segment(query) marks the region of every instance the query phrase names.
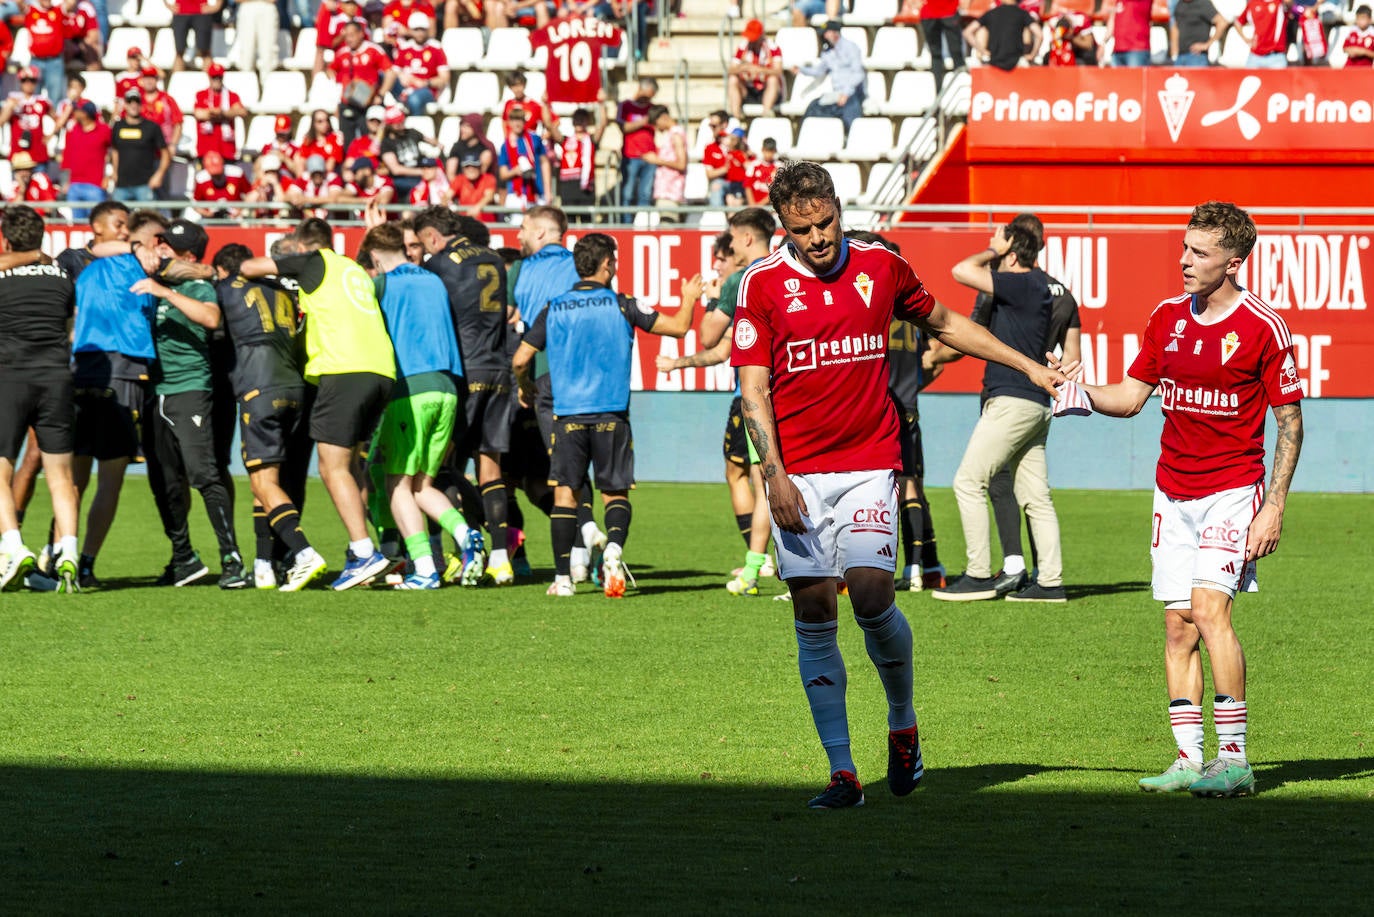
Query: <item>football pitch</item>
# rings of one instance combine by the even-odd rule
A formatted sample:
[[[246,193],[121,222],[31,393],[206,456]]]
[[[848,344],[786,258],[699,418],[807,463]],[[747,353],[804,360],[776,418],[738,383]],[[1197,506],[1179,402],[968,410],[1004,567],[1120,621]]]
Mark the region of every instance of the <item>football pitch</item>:
[[[627,560],[640,589],[626,600],[545,598],[551,563],[545,519],[530,511],[536,582],[498,590],[222,593],[212,586],[162,590],[149,585],[169,556],[144,479],[130,477],[120,516],[96,570],[108,588],[79,596],[21,593],[0,595],[0,883],[9,913],[825,913],[848,914],[1150,911],[1361,912],[1374,882],[1374,718],[1369,701],[1374,496],[1292,495],[1279,554],[1260,564],[1261,593],[1240,598],[1236,621],[1250,661],[1250,745],[1259,795],[1230,801],[1142,795],[1135,780],[1163,769],[1175,754],[1164,709],[1161,611],[1148,592],[1149,494],[1059,490],[1069,605],[945,604],[922,594],[898,594],[916,634],[916,697],[928,773],[913,796],[896,800],[885,789],[886,729],[882,691],[843,599],[840,637],[849,672],[850,724],[867,806],[828,814],[804,808],[828,776],[798,680],[789,604],[727,595],[722,584],[743,556],[723,485],[645,485],[636,491]],[[345,541],[327,496],[313,484],[304,526],[336,570]],[[956,510],[948,490],[931,494],[943,559],[953,573],[963,568]],[[41,490],[26,532],[31,548],[48,521]],[[251,552],[246,483],[239,481],[240,541]],[[196,497],[193,536],[203,551],[214,543]]]

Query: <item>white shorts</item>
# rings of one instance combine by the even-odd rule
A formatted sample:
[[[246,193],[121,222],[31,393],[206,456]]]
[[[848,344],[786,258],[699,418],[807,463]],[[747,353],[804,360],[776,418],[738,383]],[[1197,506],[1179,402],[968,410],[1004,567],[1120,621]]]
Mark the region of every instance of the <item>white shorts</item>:
[[[785,580],[797,577],[837,578],[852,567],[872,567],[892,572],[896,569],[898,513],[895,473],[891,470],[855,472],[794,474],[789,477],[802,495],[809,515],[802,517],[809,529],[802,535],[783,532],[773,523],[772,530],[778,557],[779,576]]]
[[[1190,602],[1193,587],[1213,589],[1234,597],[1237,591],[1258,592],[1255,562],[1245,562],[1247,531],[1262,502],[1263,485],[1256,485],[1223,491],[1195,500],[1173,500],[1155,488],[1151,556],[1153,568],[1153,598],[1170,604]]]

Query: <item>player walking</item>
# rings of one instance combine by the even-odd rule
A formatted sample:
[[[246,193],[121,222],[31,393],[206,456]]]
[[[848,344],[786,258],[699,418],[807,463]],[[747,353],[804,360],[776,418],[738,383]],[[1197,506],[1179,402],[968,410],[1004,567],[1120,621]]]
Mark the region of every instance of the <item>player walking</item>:
[[[1256,228],[1248,214],[1231,203],[1209,202],[1194,208],[1184,236],[1181,263],[1184,293],[1161,303],[1150,317],[1139,354],[1123,382],[1104,386],[1082,385],[1095,410],[1110,416],[1134,417],[1158,388],[1165,420],[1156,479],[1151,551],[1154,598],[1165,603],[1165,670],[1171,727],[1180,752],[1165,773],[1140,780],[1142,790],[1165,792],[1187,790],[1198,796],[1236,796],[1253,792],[1254,777],[1246,755],[1246,662],[1231,620],[1235,592],[1256,590],[1255,561],[1273,552],[1279,543],[1285,504],[1302,443],[1301,391],[1289,331],[1275,309],[1238,285],[1238,271],[1256,241]],[[1208,649],[1214,691],[1213,718],[1219,748],[1217,757],[1203,765],[1202,668],[1199,643]],[[1270,488],[1264,489],[1264,411],[1270,406],[1278,426]]]
[[[785,242],[776,252],[748,269],[742,281],[731,362],[739,368],[746,425],[758,453],[772,515],[780,569],[793,597],[800,674],[819,736],[829,758],[830,784],[808,805],[828,809],[863,805],[864,797],[851,754],[845,699],[846,673],[837,642],[836,578],[843,577],[870,657],[877,668],[889,702],[889,788],[897,795],[910,794],[922,777],[923,767],[912,693],[912,634],[894,599],[897,503],[894,472],[901,468],[896,409],[888,395],[887,339],[892,316],[914,321],[955,349],[1017,368],[1051,393],[1062,376],[998,343],[987,331],[935,302],[905,260],[880,245],[843,240],[841,207],[830,177],[819,165],[797,160],[778,170],[770,197],[785,232]]]

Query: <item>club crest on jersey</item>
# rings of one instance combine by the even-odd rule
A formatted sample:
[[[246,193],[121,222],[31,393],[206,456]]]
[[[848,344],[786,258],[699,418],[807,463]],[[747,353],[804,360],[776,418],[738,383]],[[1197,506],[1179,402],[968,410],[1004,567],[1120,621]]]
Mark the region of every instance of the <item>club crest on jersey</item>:
[[[788,295],[795,295],[800,291],[801,281],[797,278],[793,277],[791,278],[787,278],[784,283],[784,287]]]
[[[1221,344],[1222,354],[1222,365],[1226,364],[1239,347],[1240,339],[1236,333],[1233,331],[1227,333],[1222,340]]]
[[[1175,325],[1175,328],[1171,335],[1176,338],[1184,335],[1187,325],[1187,319],[1178,319]]]
[[[872,280],[867,273],[862,272],[856,276],[853,286],[863,300],[866,308],[871,307],[871,299],[873,288]]]
[[[1200,355],[1203,344],[1203,341],[1199,339],[1195,343],[1193,351],[1193,355]]]
[[[825,290],[823,293],[823,304],[828,306],[833,304],[833,296],[829,290]]]

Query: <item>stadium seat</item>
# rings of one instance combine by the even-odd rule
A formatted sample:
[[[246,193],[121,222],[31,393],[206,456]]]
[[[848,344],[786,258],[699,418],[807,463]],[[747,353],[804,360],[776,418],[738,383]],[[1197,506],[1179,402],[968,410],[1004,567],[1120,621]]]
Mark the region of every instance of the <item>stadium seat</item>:
[[[485,53],[482,30],[478,28],[456,28],[443,31],[441,43],[451,69],[456,73],[478,65]]]
[[[405,126],[408,129],[413,129],[419,132],[423,138],[433,139],[437,139],[437,131],[434,119],[427,115],[412,115],[406,117]]]
[[[1333,30],[1329,44],[1328,61],[1331,67],[1337,69],[1344,68],[1347,60],[1347,56],[1343,49],[1343,43],[1348,33],[1354,30],[1348,26],[1342,25]]]
[[[890,159],[897,160],[909,154],[916,162],[924,162],[934,156],[938,143],[935,124],[933,120],[921,117],[905,118],[900,126],[897,139],[893,146]]]
[[[105,53],[102,59],[102,65],[108,70],[123,71],[128,64],[128,51],[132,48],[138,48],[147,53],[151,45],[151,36],[147,29],[132,27],[120,27],[111,30]]]
[[[108,6],[108,20],[111,27],[111,35],[115,28],[123,27],[131,24],[133,20],[137,18],[138,8],[138,0],[113,0]]]
[[[500,110],[501,87],[499,78],[493,73],[470,71],[459,75],[453,94],[453,101],[447,113],[461,115],[471,113],[493,113]]]
[[[812,116],[802,119],[798,134],[790,152],[793,157],[820,162],[836,158],[844,146],[844,123],[840,118],[817,117]],[[751,149],[758,149],[751,144]]]
[[[175,50],[174,37],[170,28],[160,28],[154,30],[152,49],[149,56],[153,64],[165,72],[172,69],[175,59]]]
[[[236,29],[232,28],[216,28],[212,31],[211,50],[211,58],[216,61],[228,66],[230,61],[230,49],[236,41]]]
[[[854,0],[852,10],[843,16],[844,21],[847,25],[856,26],[883,26],[890,22],[897,14],[899,6],[898,0]]]
[[[28,28],[22,28],[13,33],[14,43],[8,62],[16,67],[20,67],[28,65],[31,59],[31,36]],[[124,62],[121,62],[121,70]],[[10,148],[6,145],[5,149]]]
[[[528,30],[521,28],[492,28],[485,56],[477,65],[480,69],[490,71],[501,71],[522,70],[529,66],[532,55]]]
[[[793,147],[793,132],[791,119],[783,117],[759,117],[750,122],[748,129],[747,142],[749,149],[757,154],[763,139],[771,137],[776,141],[779,155],[788,155]]]
[[[167,92],[176,102],[183,112],[188,113],[193,109],[195,93],[207,86],[207,79],[203,74],[192,71],[181,71],[169,74],[165,81],[165,87]]]
[[[293,53],[283,58],[279,66],[285,69],[309,71],[313,68],[315,56],[317,32],[314,27],[301,29],[296,40]]]
[[[244,152],[256,157],[264,147],[271,143],[275,138],[274,128],[275,116],[270,114],[260,114],[252,117],[248,124],[242,148]]]
[[[189,157],[194,157],[196,152],[198,129],[196,120],[188,107],[183,117],[182,133],[176,149],[172,152],[174,156],[179,155]]]
[[[172,24],[172,12],[163,0],[142,0],[137,13],[131,24],[151,29],[156,29],[168,27]]]
[[[308,95],[305,74],[294,70],[287,71],[279,70],[266,75],[261,87],[260,98],[257,109],[263,112],[274,114],[289,113],[305,106]]]
[[[704,165],[699,162],[688,163],[685,181],[684,195],[687,202],[692,203],[703,203],[707,200],[709,193],[709,184]]]
[[[701,231],[712,232],[722,232],[728,225],[727,215],[722,211],[704,211],[700,216],[698,227]]]
[[[88,83],[83,96],[94,103],[100,110],[112,110],[114,106],[115,87],[114,74],[104,70],[84,71],[83,76]]]
[[[697,129],[694,135],[695,139],[690,146],[688,152],[689,161],[700,161],[704,153],[706,147],[712,140],[709,124],[709,118],[703,117],[698,123]]]
[[[244,106],[251,111],[259,107],[260,89],[257,74],[250,71],[227,71],[224,76],[224,84],[227,89],[238,94]]]
[[[887,101],[887,88],[886,79],[883,73],[870,71],[866,74],[865,97],[863,107],[866,114],[880,114]]]
[[[886,187],[892,176],[901,174],[904,168],[901,164],[895,163],[880,162],[872,165],[869,170],[864,192],[857,201],[862,205],[882,204],[888,202],[889,194],[884,194],[885,191],[890,193],[895,191],[895,181],[893,186]],[[897,197],[894,193],[890,197]]]
[[[869,38],[867,29],[854,25],[845,25],[841,31],[842,37],[849,40],[857,46],[864,57],[867,57],[869,46]]]
[[[780,50],[784,69],[787,69],[816,61],[819,56],[819,43],[815,30],[808,27],[784,27],[777,30],[774,42]]]
[[[817,79],[802,74],[796,78],[788,98],[777,107],[782,115],[792,117],[802,117],[810,103],[833,91],[829,73]]]
[[[303,107],[309,109],[323,109],[332,113],[336,111],[339,106],[341,98],[341,89],[338,83],[326,71],[316,75],[311,85]]]
[[[461,119],[455,117],[441,118],[438,128],[438,135],[436,139],[442,151],[442,156],[446,158],[449,151],[458,139]]]
[[[836,153],[834,157],[844,161],[870,162],[887,158],[892,153],[893,137],[893,128],[891,120],[886,117],[863,117],[856,120],[851,124],[848,137],[843,150]]]
[[[935,82],[932,74],[926,71],[916,71],[908,70],[895,73],[887,100],[880,110],[885,114],[899,116],[925,114],[933,107],[936,97]]]
[[[546,93],[546,79],[544,73],[532,69],[524,72],[526,83],[525,97],[530,100],[542,101]],[[515,98],[509,87],[505,86],[503,79],[501,93],[499,101],[499,110],[503,110],[506,102]]]
[[[971,77],[967,71],[961,71],[954,74],[946,85],[942,106],[944,114],[948,117],[957,118],[963,118],[967,116],[971,94]]]
[[[486,137],[498,151],[505,142],[505,130],[503,121],[499,118],[494,117],[489,120],[486,131]]]
[[[649,229],[656,228],[659,224],[659,213],[655,210],[640,210],[635,213],[632,226],[636,229]]]
[[[865,62],[868,70],[889,70],[896,71],[910,68],[918,55],[917,30],[907,26],[887,26],[878,29]]]
[[[863,190],[859,166],[854,163],[843,163],[827,162],[822,166],[830,175],[835,186],[836,193],[843,205],[856,201],[860,196]]]

